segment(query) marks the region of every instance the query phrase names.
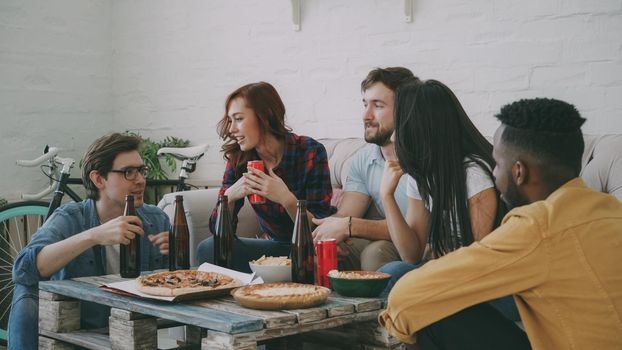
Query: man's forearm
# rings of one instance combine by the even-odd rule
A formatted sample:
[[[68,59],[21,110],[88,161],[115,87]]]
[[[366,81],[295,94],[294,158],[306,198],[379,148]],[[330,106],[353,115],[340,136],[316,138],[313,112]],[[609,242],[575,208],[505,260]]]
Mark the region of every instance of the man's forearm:
[[[351,226],[352,237],[362,238],[370,240],[384,240],[391,241],[391,239],[388,228],[386,220],[372,220],[352,217],[352,221]]]
[[[89,230],[73,236],[45,247],[39,252],[36,258],[36,265],[39,272],[42,277],[47,278],[49,277],[64,267],[79,255],[94,245],[90,234],[90,230]]]

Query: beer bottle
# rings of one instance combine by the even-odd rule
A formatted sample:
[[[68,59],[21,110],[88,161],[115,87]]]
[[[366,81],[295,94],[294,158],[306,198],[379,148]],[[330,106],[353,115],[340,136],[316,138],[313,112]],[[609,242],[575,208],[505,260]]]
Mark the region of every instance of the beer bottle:
[[[169,234],[169,270],[186,270],[190,268],[189,245],[189,231],[183,203],[183,195],[176,195],[175,200],[175,211],[173,227]]]
[[[174,271],[176,270],[175,263],[176,263],[175,258],[176,254],[175,253],[175,233],[172,224],[169,228],[168,236],[169,240],[169,248],[168,259],[169,271]]]
[[[297,211],[292,239],[291,257],[292,279],[293,282],[309,284],[314,284],[314,257],[315,253],[306,207],[306,200],[298,200],[297,205]]]
[[[141,244],[140,235],[136,234],[134,238],[130,240],[130,243],[126,245],[122,244],[120,246],[120,276],[126,278],[134,278],[139,276],[141,271],[140,244]],[[134,195],[126,195],[126,202],[123,216],[136,216],[136,212],[134,204]]]
[[[213,254],[214,258],[214,263],[219,266],[231,269],[233,260],[233,249],[235,234],[233,231],[229,209],[228,196],[224,195],[219,195],[218,200],[217,218],[214,236],[214,250]]]

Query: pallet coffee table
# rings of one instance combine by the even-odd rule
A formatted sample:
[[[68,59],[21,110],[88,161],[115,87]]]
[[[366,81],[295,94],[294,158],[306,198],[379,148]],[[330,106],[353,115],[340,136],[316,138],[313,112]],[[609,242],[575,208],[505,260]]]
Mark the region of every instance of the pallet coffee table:
[[[393,349],[403,347],[397,339],[391,336],[377,323],[377,316],[384,307],[385,300],[378,298],[349,298],[333,293],[326,304],[315,308],[279,311],[263,311],[244,308],[235,303],[230,296],[178,303],[172,303],[121,295],[103,290],[98,286],[120,280],[118,275],[77,278],[70,280],[40,282],[39,349],[71,349],[71,344],[90,349],[157,349],[157,328],[179,325],[187,325],[187,341],[195,344],[193,348],[210,349],[256,349],[258,342],[271,341],[266,344],[280,344],[276,339],[286,337],[290,340],[299,336],[306,342],[327,341],[332,337],[345,342],[347,348],[382,349]],[[112,307],[108,328],[95,330],[80,330],[80,301],[88,301]],[[342,347],[333,341],[332,346]]]

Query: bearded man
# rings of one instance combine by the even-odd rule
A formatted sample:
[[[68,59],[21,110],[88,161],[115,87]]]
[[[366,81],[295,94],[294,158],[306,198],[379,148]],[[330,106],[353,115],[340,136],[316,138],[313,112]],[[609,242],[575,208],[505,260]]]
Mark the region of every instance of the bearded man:
[[[390,67],[388,68],[376,68],[370,72],[361,84],[363,106],[364,138],[368,144],[355,155],[349,170],[341,203],[335,215],[322,219],[312,219],[317,226],[313,233],[314,240],[336,239],[338,246],[338,252],[343,262],[341,268],[375,271],[388,262],[401,260],[397,250],[391,241],[384,214],[384,209],[380,195],[380,186],[386,160],[397,160],[394,145],[391,139],[394,129],[394,103],[396,90],[405,83],[419,80],[409,69],[401,67]],[[400,179],[395,196],[401,211],[405,216],[408,204],[406,193],[406,175]],[[377,209],[378,217],[373,219],[363,218],[372,204]]]

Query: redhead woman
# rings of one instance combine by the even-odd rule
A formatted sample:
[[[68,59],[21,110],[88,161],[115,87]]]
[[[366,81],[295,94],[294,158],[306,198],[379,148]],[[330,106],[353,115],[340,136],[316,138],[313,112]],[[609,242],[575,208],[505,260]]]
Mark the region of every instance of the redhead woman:
[[[297,200],[306,199],[309,215],[315,218],[322,218],[331,214],[330,204],[332,193],[327,155],[324,145],[309,137],[295,134],[285,125],[285,107],[275,88],[267,82],[257,82],[240,87],[228,96],[225,103],[225,114],[218,125],[218,133],[224,141],[222,148],[224,159],[227,161],[220,194],[227,194],[232,211],[234,229],[237,224],[237,214],[244,203],[244,198],[252,194],[262,195],[267,200],[262,204],[252,204],[260,225],[265,239],[237,238],[234,243],[234,255],[233,268],[240,271],[250,271],[248,261],[256,259],[263,255],[274,256],[289,255]],[[199,261],[213,262],[213,237],[202,241],[198,248]],[[247,161],[260,160],[264,162],[265,172],[247,167]],[[214,233],[217,212],[215,207],[210,218],[210,229]]]

